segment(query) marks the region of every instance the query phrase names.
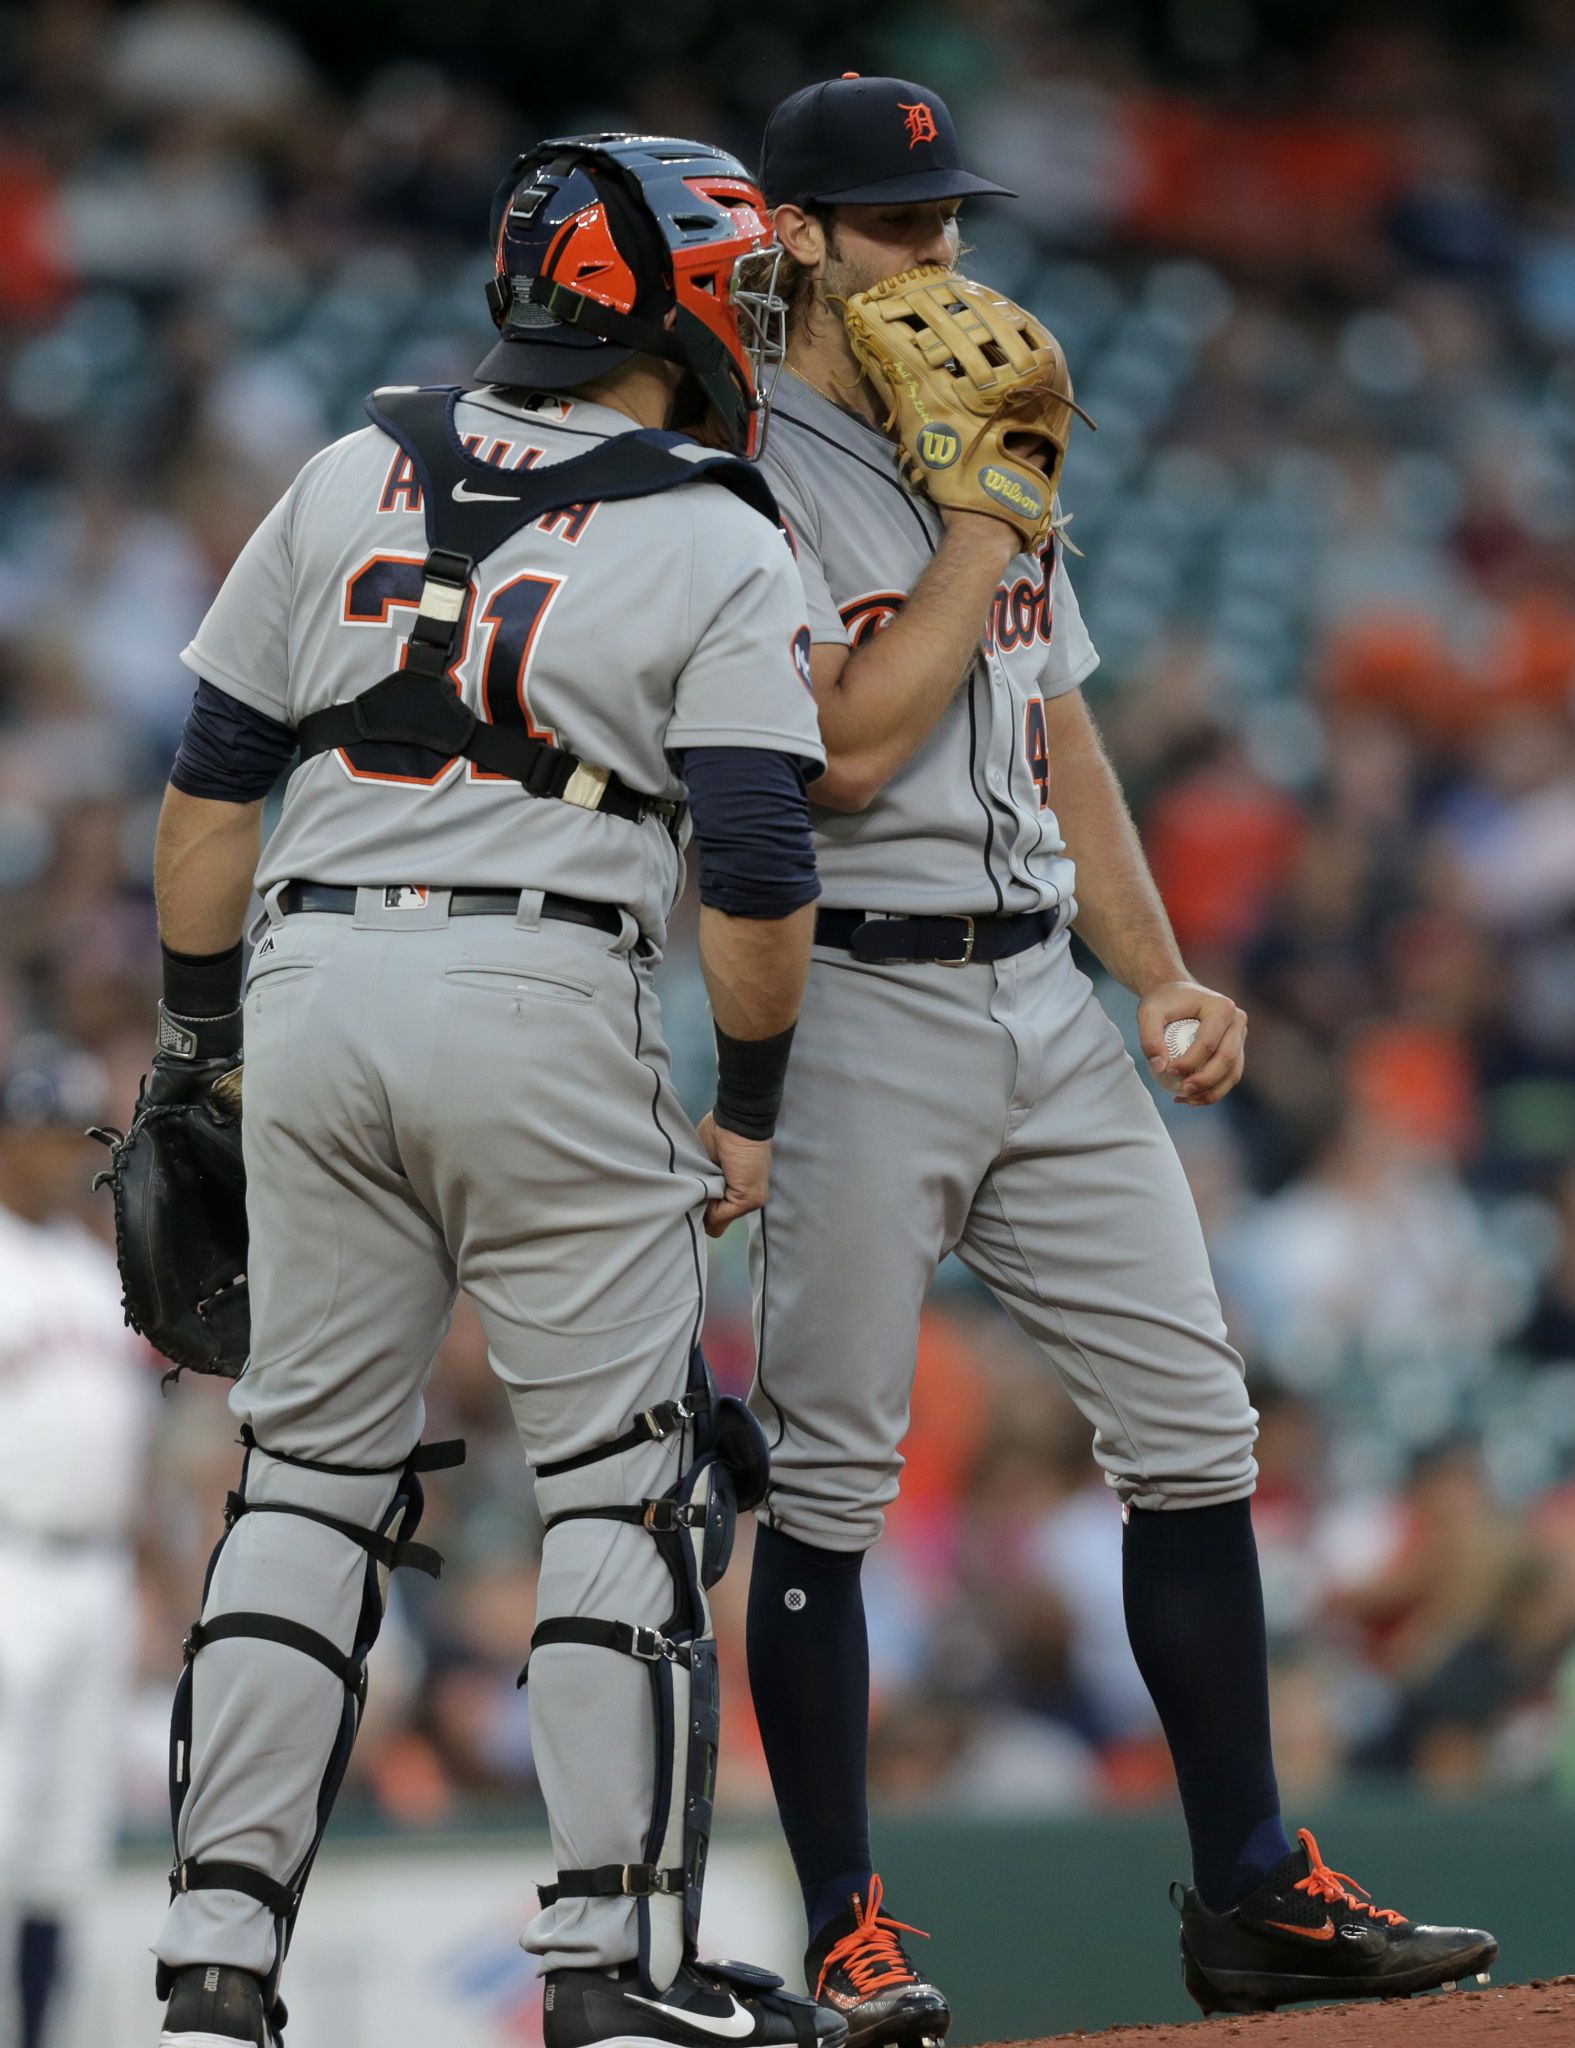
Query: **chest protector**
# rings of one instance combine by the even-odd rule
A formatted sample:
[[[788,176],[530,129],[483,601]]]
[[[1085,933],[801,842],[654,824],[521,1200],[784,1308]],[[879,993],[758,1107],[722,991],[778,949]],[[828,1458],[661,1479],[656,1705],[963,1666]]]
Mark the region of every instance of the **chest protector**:
[[[421,493],[428,546],[419,606],[400,667],[356,696],[308,714],[296,724],[301,764],[326,751],[365,742],[424,747],[441,756],[462,756],[488,771],[514,779],[532,797],[556,799],[637,822],[655,815],[672,828],[682,807],[628,786],[616,773],[517,728],[493,724],[477,716],[456,692],[447,672],[458,657],[467,593],[478,565],[524,527],[551,513],[596,502],[654,496],[704,479],[721,484],[757,513],[781,524],[771,489],[755,466],[725,453],[701,451],[684,435],[649,428],[613,435],[580,457],[527,470],[507,470],[481,462],[463,447],[453,419],[461,387],[381,389],[366,400],[369,417],[405,451]]]

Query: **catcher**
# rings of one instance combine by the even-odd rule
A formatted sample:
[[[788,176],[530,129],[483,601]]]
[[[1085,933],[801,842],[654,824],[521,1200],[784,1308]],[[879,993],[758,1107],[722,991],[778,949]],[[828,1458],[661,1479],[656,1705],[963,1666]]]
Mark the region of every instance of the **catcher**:
[[[702,1350],[703,1240],[768,1195],[771,1133],[811,940],[815,880],[804,779],[820,767],[800,588],[752,454],[765,425],[762,373],[779,356],[780,308],[734,287],[738,262],[770,247],[760,194],[732,156],[684,138],[597,136],[545,140],[511,164],[494,195],[488,300],[499,337],[467,388],[375,392],[369,426],[316,455],[250,539],[184,656],[200,679],[162,809],[155,861],[165,992],[153,1078],[112,1167],[128,1309],[174,1360],[242,1373],[230,1395],[245,1451],[175,1694],[170,1755],[176,1858],[156,1953],[164,2048],[280,2048],[281,1974],[309,1875],[356,1738],[391,1571],[440,1567],[419,1533],[423,1474],[458,1463],[462,1445],[422,1444],[425,1385],[460,1285],[473,1297],[526,1450],[545,1531],[530,1671],[532,1750],[558,1862],[523,1941],[542,1973],[544,2048],[842,2048],[845,2026],[759,1969],[697,1958],[721,1709],[708,1593],[727,1565],[737,1515],[764,1492],[764,1441],[744,1408],[715,1390]],[[700,951],[717,1029],[718,1101],[696,1129],[674,1096],[652,978],[689,843],[699,853]],[[260,847],[263,798],[294,758],[277,828]],[[240,935],[254,881],[264,903],[243,980]],[[244,1239],[233,1148],[244,1132]],[[244,1112],[233,1120],[244,1014]]]
[[[849,77],[797,93],[771,116],[761,180],[793,273],[788,351],[764,465],[793,535],[812,629],[811,674],[830,766],[811,792],[823,894],[810,979],[777,1134],[771,1208],[751,1226],[760,1339],[755,1405],[772,1438],[772,1479],[752,1571],[748,1650],[757,1713],[808,1916],[810,1989],[848,2020],[854,2045],[934,2040],[951,2021],[945,1997],[914,1968],[873,1873],[864,1782],[869,1672],[859,1566],[898,1487],[922,1300],[940,1259],[954,1249],[1017,1320],[1093,1426],[1095,1455],[1123,1505],[1127,1629],[1171,1746],[1191,1840],[1195,1887],[1178,1896],[1187,1987],[1207,2010],[1406,1992],[1486,1969],[1498,1944],[1479,1930],[1427,1927],[1377,1908],[1325,1864],[1310,1833],[1286,1838],[1270,1749],[1264,1618],[1250,1513],[1256,1419],[1222,1321],[1188,1184],[1152,1101],[1068,946],[1070,925],[1140,1000],[1142,1050],[1184,1103],[1217,1103],[1241,1077],[1247,1020],[1232,999],[1195,982],[1182,959],[1080,687],[1097,664],[1063,561],[1054,493],[1076,413],[1062,352],[1040,324],[993,292],[955,276],[960,198],[1001,190],[962,168],[948,110],[935,94],[903,80]]]

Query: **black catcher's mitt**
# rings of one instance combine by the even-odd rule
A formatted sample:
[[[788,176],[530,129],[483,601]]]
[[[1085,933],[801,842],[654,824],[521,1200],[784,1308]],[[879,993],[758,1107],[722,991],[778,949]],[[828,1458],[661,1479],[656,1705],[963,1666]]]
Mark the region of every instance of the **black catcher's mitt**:
[[[112,1189],[125,1321],[180,1369],[238,1378],[249,1351],[249,1306],[245,1271],[248,1243],[242,1149],[238,1014],[231,1044],[221,1028],[232,1020],[201,1020],[196,1027],[161,1010],[158,1054],[143,1084],[128,1133],[99,1128],[89,1133],[111,1148],[111,1164],[93,1182]]]

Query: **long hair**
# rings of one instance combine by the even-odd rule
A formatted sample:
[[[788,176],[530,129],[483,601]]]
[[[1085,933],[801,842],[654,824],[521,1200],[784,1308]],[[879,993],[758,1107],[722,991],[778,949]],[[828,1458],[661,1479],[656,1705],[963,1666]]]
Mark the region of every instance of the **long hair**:
[[[789,332],[801,325],[814,307],[825,302],[816,292],[814,274],[784,252],[776,276],[776,291],[787,303]],[[836,208],[807,198],[792,201],[808,216],[818,221],[824,229],[828,251],[833,251],[836,229]],[[764,252],[759,256],[746,258],[740,266],[740,279],[747,285],[754,282],[754,265],[765,267],[768,258]]]

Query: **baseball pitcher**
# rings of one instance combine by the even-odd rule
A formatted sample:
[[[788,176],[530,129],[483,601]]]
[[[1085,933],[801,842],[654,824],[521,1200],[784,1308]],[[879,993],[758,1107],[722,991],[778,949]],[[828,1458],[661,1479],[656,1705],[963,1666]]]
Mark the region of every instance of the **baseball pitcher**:
[[[817,893],[803,778],[821,767],[800,582],[751,453],[759,443],[774,300],[735,292],[736,263],[769,242],[759,193],[733,158],[684,140],[603,136],[545,143],[515,162],[493,207],[495,346],[471,390],[376,393],[371,425],[315,457],[252,538],[184,657],[200,680],[161,820],[155,872],[167,979],[152,1080],[113,1167],[120,1210],[156,1220],[169,1187],[229,1187],[215,1136],[238,1116],[245,1150],[244,1274],[207,1241],[184,1290],[143,1258],[137,1310],[199,1364],[248,1360],[231,1398],[246,1450],[173,1711],[174,1896],[157,1943],[166,2048],[281,2041],[280,1967],[355,1732],[390,1570],[439,1568],[418,1537],[422,1472],[458,1461],[459,1446],[422,1446],[423,1387],[459,1285],[476,1301],[530,1461],[547,1531],[529,1679],[534,1747],[559,1866],[523,1942],[541,1960],[549,2048],[617,2042],[838,2045],[844,2024],[746,1965],[700,1966],[695,1947],[719,1735],[715,1655],[706,1595],[726,1565],[737,1511],[762,1497],[765,1445],[743,1404],[718,1399],[700,1350],[705,1234],[760,1206]],[[652,983],[692,813],[701,869],[701,949],[719,1036],[718,1103],[697,1131],[674,1098]],[[258,865],[260,798],[297,751],[280,823]],[[254,881],[264,901],[242,999],[239,933]]]
[[[1249,2010],[1297,1999],[1390,1995],[1486,1969],[1497,1944],[1482,1931],[1423,1927],[1370,1903],[1324,1862],[1310,1833],[1286,1839],[1270,1749],[1264,1623],[1250,1512],[1256,1419],[1222,1320],[1190,1191],[1151,1098],[1068,948],[1071,926],[1138,997],[1143,1052],[1186,1104],[1217,1103],[1241,1076],[1247,1020],[1229,997],[1196,984],[1181,958],[1081,689],[1097,662],[1068,577],[1055,489],[1077,412],[1063,354],[1038,320],[957,271],[960,201],[1002,189],[963,169],[950,113],[936,94],[904,80],[850,76],[794,94],[770,118],[761,178],[792,273],[789,349],[764,465],[792,533],[811,617],[813,679],[829,766],[813,793],[823,895],[808,993],[777,1136],[771,1209],[752,1225],[760,1352],[754,1403],[772,1438],[772,1480],[753,1568],[748,1639],[757,1712],[809,1919],[808,1981],[860,2044],[935,2041],[950,2024],[946,1999],[913,1966],[871,1867],[865,1782],[868,1664],[858,1568],[898,1487],[922,1302],[940,1259],[954,1250],[1014,1317],[1093,1426],[1095,1455],[1123,1504],[1126,1624],[1171,1746],[1192,1843],[1195,1885],[1179,1899],[1187,1985],[1204,2009]]]

